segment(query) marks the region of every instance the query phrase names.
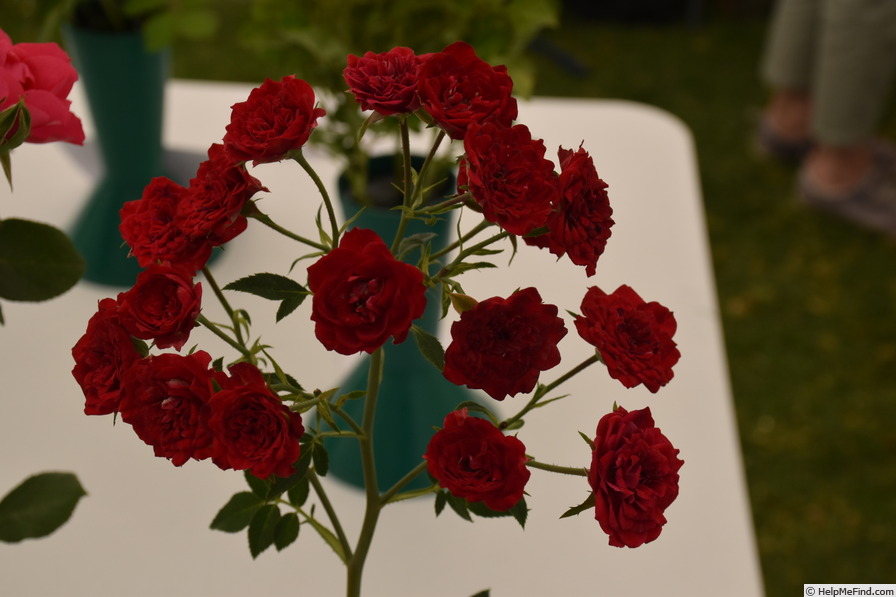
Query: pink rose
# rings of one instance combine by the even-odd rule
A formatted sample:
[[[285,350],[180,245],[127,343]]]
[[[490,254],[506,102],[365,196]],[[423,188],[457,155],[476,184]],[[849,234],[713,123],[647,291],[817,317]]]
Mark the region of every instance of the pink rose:
[[[11,39],[4,31],[0,30],[0,111],[8,108],[24,97],[25,105],[31,117],[31,127],[27,142],[40,143],[63,141],[81,145],[84,140],[84,134],[80,120],[70,110],[70,102],[67,97],[78,76],[67,54],[56,43],[26,43],[12,44]]]

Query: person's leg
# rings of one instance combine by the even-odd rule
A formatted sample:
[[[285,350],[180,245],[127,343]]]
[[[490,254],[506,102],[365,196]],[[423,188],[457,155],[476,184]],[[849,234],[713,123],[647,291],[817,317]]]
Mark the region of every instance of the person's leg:
[[[875,163],[875,135],[891,88],[896,67],[896,3],[891,0],[822,0],[823,9],[818,44],[818,53],[813,75],[813,98],[811,130],[818,143],[806,160],[804,177],[816,188],[831,196],[845,195],[868,176]]]
[[[768,134],[776,138],[782,144],[803,142],[810,137],[811,91],[813,84],[812,77],[815,70],[815,60],[820,13],[818,0],[779,0],[775,6],[771,18],[760,69],[761,78],[772,90],[772,96],[765,109],[763,119]]]

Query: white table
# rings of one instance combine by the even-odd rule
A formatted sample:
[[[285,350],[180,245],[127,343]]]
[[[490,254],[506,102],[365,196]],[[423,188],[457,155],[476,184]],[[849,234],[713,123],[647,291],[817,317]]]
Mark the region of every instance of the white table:
[[[519,286],[537,285],[546,301],[576,311],[587,286],[596,284],[609,291],[626,282],[648,300],[658,300],[673,310],[680,325],[676,338],[683,356],[671,383],[654,396],[642,389],[627,390],[596,368],[565,386],[574,396],[534,415],[519,436],[540,460],[587,467],[590,454],[576,431],[592,434],[599,418],[617,401],[630,410],[650,405],[658,425],[682,452],[681,494],[667,512],[669,521],[658,540],[634,550],[612,548],[590,513],[558,521],[560,514],[586,496],[585,480],[534,471],[529,486],[531,514],[525,532],[510,519],[464,522],[448,511],[434,518],[431,498],[389,507],[384,513],[365,573],[367,595],[470,595],[490,586],[493,597],[587,596],[757,596],[762,587],[729,385],[692,140],[681,121],[655,108],[630,102],[538,99],[520,104],[520,120],[545,141],[554,160],[557,145],[575,149],[583,139],[610,191],[616,225],[595,277],[545,252],[523,247],[511,267],[468,276],[464,287],[478,298],[507,294]],[[72,470],[89,492],[68,524],[47,539],[0,546],[0,596],[210,596],[342,595],[342,564],[310,529],[282,554],[270,550],[252,562],[244,534],[230,535],[207,529],[212,516],[233,492],[245,488],[240,473],[219,470],[208,462],[191,462],[179,469],[158,458],[123,423],[113,427],[111,418],[83,416],[83,399],[71,375],[70,348],[83,332],[97,300],[119,291],[82,282],[66,295],[41,305],[3,302],[7,324],[0,331],[2,391],[0,414],[0,494],[39,470]],[[71,159],[70,148],[59,145],[21,147],[12,154],[16,192],[0,191],[0,213],[68,226],[92,183],[90,176]],[[175,81],[169,86],[165,136],[169,148],[201,152],[223,136],[230,105],[247,97],[249,85]],[[316,345],[306,307],[264,336],[308,387],[331,387],[348,367],[348,362]],[[263,270],[286,271],[296,248],[252,224],[213,266],[220,282]],[[299,167],[265,164],[254,172],[272,191],[262,206],[310,236],[317,200]],[[360,520],[360,494],[331,482],[331,494],[353,530]],[[571,330],[560,346],[567,365],[579,362],[591,349]],[[273,328],[271,303],[244,301],[262,328]],[[314,151],[309,156],[326,182],[335,180],[336,167]],[[193,337],[212,353],[229,355],[220,343],[198,333]],[[89,121],[81,96],[76,93],[76,111]]]

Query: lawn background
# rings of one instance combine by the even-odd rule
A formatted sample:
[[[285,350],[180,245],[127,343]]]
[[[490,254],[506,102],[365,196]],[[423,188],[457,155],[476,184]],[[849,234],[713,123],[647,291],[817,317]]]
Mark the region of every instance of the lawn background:
[[[704,1],[698,14],[672,11],[664,19],[588,17],[567,3],[560,28],[543,34],[541,44],[559,52],[562,59],[537,51],[537,95],[632,99],[654,105],[679,116],[691,129],[695,139],[742,446],[767,594],[771,597],[800,595],[803,583],[896,583],[896,241],[805,208],[794,200],[794,170],[757,157],[750,138],[766,94],[756,74],[768,18],[768,1]],[[232,35],[248,0],[218,0],[223,25],[213,38],[200,43],[179,41],[174,48],[173,76],[250,81],[302,72],[293,65],[265,63],[242,52]],[[47,0],[0,0],[0,26],[16,41],[36,41]],[[896,93],[883,123],[883,135],[896,141]]]

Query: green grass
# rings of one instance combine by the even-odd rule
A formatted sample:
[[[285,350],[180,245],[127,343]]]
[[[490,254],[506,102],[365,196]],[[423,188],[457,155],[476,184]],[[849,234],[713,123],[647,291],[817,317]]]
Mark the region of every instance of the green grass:
[[[586,77],[572,76],[547,58],[539,58],[538,94],[622,98],[654,104],[684,119],[695,136],[740,432],[765,583],[769,597],[798,595],[804,582],[855,583],[896,582],[896,274],[896,242],[804,208],[793,200],[794,170],[755,157],[749,142],[755,117],[766,96],[756,74],[766,25],[762,16],[709,19],[698,26],[622,26],[567,18],[562,31],[546,37],[588,67]],[[174,76],[252,81],[297,70],[297,66],[264,64],[251,56],[241,55],[224,30],[213,41],[181,44],[175,49]],[[1,25],[19,42],[35,31],[27,11],[35,2],[0,0]],[[891,101],[884,134],[896,140],[896,103]],[[228,18],[237,22],[239,11],[229,11]]]

